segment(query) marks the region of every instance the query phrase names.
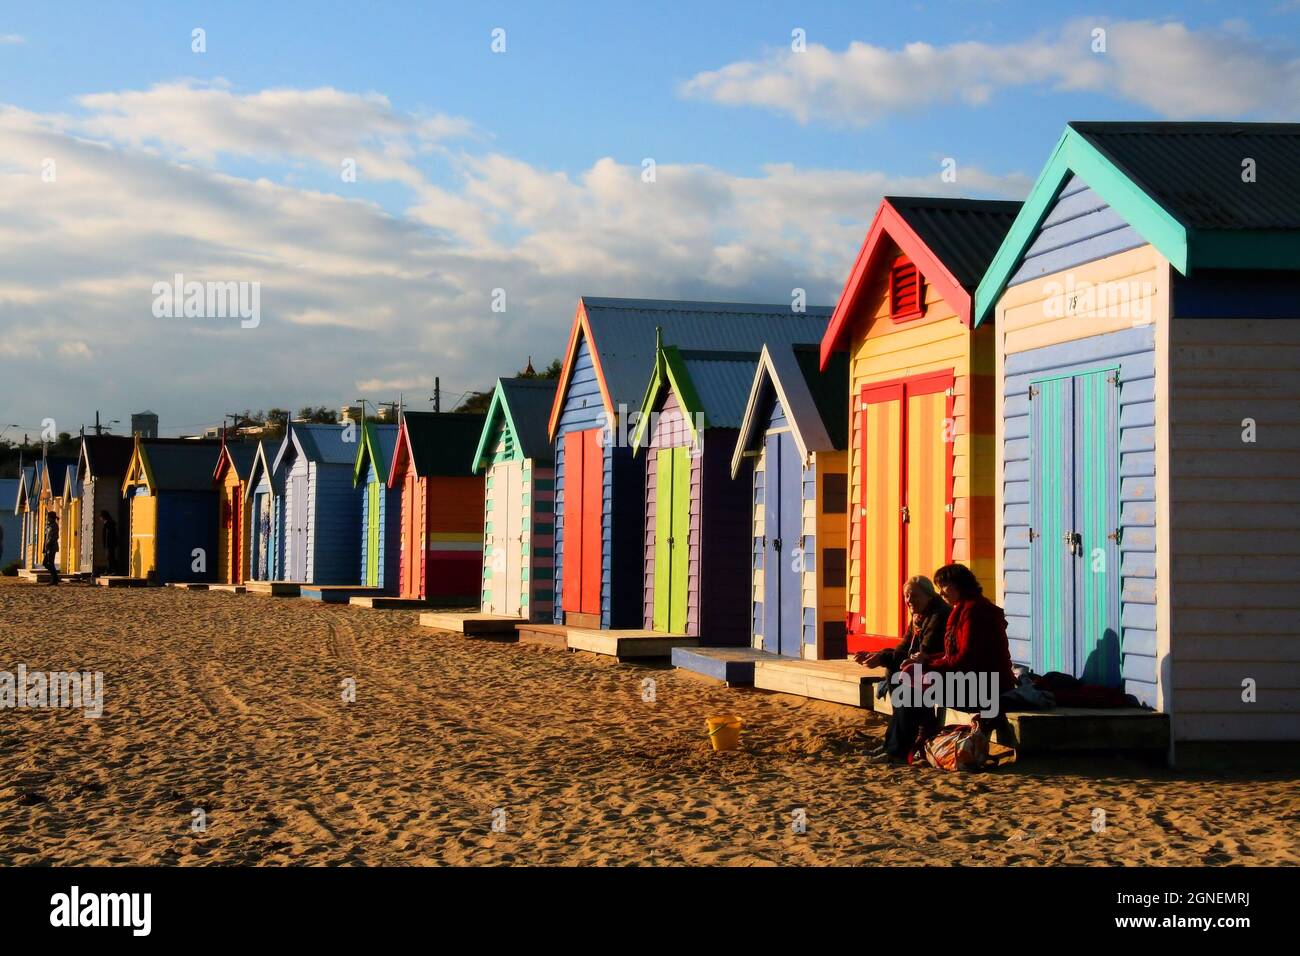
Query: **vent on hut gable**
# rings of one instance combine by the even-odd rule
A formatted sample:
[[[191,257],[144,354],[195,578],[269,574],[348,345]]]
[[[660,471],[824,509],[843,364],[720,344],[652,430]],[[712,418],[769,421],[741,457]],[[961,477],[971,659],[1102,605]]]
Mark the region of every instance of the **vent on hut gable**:
[[[903,322],[921,317],[924,313],[923,278],[914,263],[905,255],[899,255],[891,266],[889,280],[890,314],[892,321]]]

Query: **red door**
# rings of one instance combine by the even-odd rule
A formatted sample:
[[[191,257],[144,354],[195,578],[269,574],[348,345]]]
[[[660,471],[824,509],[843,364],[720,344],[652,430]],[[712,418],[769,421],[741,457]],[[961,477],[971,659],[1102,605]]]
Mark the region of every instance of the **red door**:
[[[599,615],[601,596],[603,488],[603,469],[604,453],[600,442],[601,430],[594,429],[567,433],[564,438],[564,459],[565,477],[563,530],[564,536],[563,595],[563,611]]]

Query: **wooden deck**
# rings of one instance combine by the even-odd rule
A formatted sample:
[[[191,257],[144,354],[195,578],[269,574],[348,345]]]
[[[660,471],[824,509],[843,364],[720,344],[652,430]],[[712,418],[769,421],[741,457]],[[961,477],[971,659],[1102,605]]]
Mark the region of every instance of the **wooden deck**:
[[[419,622],[421,626],[470,636],[515,637],[517,626],[524,623],[522,618],[517,617],[474,612],[465,613],[445,612],[425,612],[420,615]]]
[[[243,584],[215,584],[210,586],[209,590],[238,594],[246,593],[247,587]]]
[[[529,623],[522,623],[515,628],[520,643],[564,649],[568,648],[567,637],[569,628],[564,626]]]
[[[278,597],[297,597],[301,589],[301,584],[295,582],[277,581],[249,581],[245,583],[246,593],[268,595]]]
[[[355,596],[350,598],[348,602],[350,605],[372,609],[397,610],[417,609],[429,607],[429,603],[421,599],[414,599],[391,596]]]
[[[356,585],[309,585],[303,584],[300,589],[299,597],[324,603],[348,603],[352,597],[379,596],[380,589],[372,587]]]
[[[870,709],[875,681],[884,678],[885,670],[878,668],[866,668],[849,659],[818,661],[779,658],[775,660],[763,659],[754,663],[754,688],[769,690]]]
[[[112,575],[114,576],[100,576],[95,578],[95,584],[102,587],[145,587],[150,585],[149,579],[145,578]]]
[[[19,568],[17,572],[18,579],[27,583],[38,583],[45,584],[50,582],[50,573],[42,568]]]
[[[166,587],[180,590],[195,591],[207,591],[212,586],[208,583],[180,582],[171,582],[165,585]]]
[[[672,634],[651,630],[603,630],[569,627],[567,637],[567,644],[570,650],[580,650],[615,657],[619,660],[669,658],[675,647],[693,647],[698,645],[698,639],[681,634]]]
[[[786,659],[767,651],[749,647],[673,647],[671,654],[671,663],[675,667],[719,681],[729,686],[753,686],[756,662],[770,660],[780,661]]]

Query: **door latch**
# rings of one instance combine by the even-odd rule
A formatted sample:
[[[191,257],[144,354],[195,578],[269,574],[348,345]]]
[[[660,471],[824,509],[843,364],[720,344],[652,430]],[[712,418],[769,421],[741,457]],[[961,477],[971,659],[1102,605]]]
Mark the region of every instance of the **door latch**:
[[[1072,531],[1067,531],[1063,536],[1069,551],[1073,555],[1082,555],[1082,534]]]
[[[901,519],[903,523],[910,523],[910,512],[908,506],[903,505],[900,510]]]

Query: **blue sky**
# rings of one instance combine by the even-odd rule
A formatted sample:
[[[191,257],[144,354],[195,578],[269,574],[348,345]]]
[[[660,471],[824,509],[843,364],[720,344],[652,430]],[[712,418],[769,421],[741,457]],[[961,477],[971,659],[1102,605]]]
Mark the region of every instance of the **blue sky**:
[[[957,159],[960,195],[1022,196],[1068,119],[1295,119],[1300,96],[1300,2],[1069,5],[1043,2],[562,4],[353,3],[95,4],[11,6],[0,19],[0,197],[10,209],[10,228],[0,227],[0,379],[6,382],[0,419],[30,427],[49,416],[72,431],[99,407],[112,419],[151,405],[169,434],[216,422],[229,409],[423,395],[434,373],[455,389],[485,387],[526,360],[559,354],[579,294],[783,300],[796,284],[831,305],[881,192],[955,191],[937,180],[942,159]],[[265,320],[257,329],[154,318],[149,286],[178,272],[200,280],[261,282]],[[493,288],[505,288],[513,303],[503,316],[486,307]],[[358,158],[357,182],[340,181],[340,160]],[[647,156],[660,168],[651,190],[638,177]],[[58,160],[57,183],[40,181],[44,159]],[[206,30],[206,53],[191,52],[192,28]],[[489,49],[494,27],[506,29],[506,53]],[[792,29],[806,31],[807,51],[791,51]],[[1091,50],[1095,28],[1106,29],[1107,50]]]

